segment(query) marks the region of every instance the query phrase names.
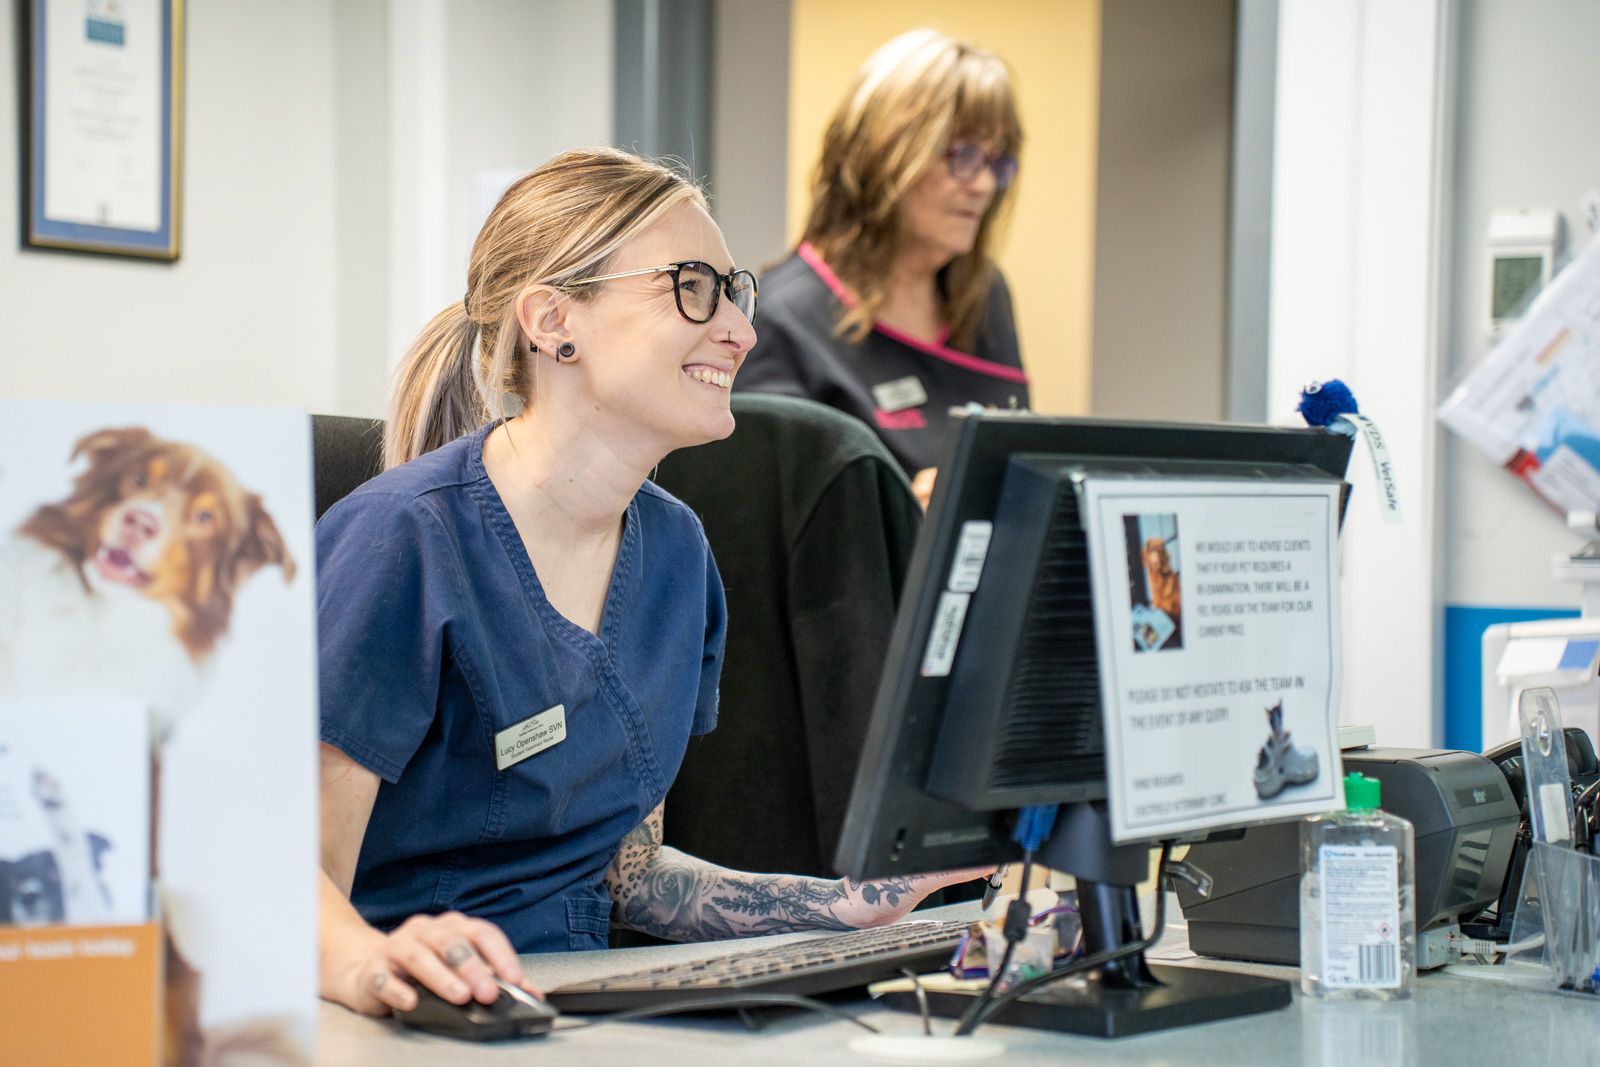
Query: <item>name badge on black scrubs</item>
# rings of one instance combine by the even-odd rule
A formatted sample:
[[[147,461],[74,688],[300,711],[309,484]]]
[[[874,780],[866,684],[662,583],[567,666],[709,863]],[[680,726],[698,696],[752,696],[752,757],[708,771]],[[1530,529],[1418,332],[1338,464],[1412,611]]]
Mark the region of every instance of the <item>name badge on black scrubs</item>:
[[[495,752],[497,769],[502,771],[526,758],[545,750],[565,740],[566,732],[564,705],[558,704],[495,734]]]
[[[927,402],[928,396],[921,382],[913,375],[875,385],[871,389],[876,406],[883,412],[892,413],[920,406]]]

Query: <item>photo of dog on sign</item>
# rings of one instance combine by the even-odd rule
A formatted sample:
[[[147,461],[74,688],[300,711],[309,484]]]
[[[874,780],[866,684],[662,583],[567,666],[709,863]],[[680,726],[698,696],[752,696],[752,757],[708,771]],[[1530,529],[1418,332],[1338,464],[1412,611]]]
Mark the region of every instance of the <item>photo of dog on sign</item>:
[[[149,762],[142,705],[130,701],[95,703],[0,703],[0,927],[89,926],[143,923],[149,921]]]
[[[1169,513],[1123,515],[1123,521],[1129,572],[1129,592],[1133,643],[1136,651],[1178,650],[1183,647],[1182,591],[1177,516]]]
[[[244,1052],[270,1064],[308,1062],[316,1001],[303,976],[315,971],[315,655],[312,595],[309,434],[304,414],[266,409],[73,408],[0,404],[0,702],[41,715],[76,701],[123,701],[139,717],[148,749],[149,870],[166,935],[165,1062],[197,1065]],[[75,744],[94,745],[97,732],[76,730]],[[65,715],[42,728],[69,730]]]

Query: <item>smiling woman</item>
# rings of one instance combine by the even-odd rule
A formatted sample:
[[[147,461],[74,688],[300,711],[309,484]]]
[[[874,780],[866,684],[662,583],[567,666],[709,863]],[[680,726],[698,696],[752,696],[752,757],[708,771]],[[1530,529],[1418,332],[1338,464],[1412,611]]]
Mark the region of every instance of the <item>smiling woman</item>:
[[[418,1003],[408,977],[455,1003],[498,998],[497,978],[529,987],[516,954],[604,947],[611,918],[661,936],[687,939],[885,924],[958,875],[931,875],[879,885],[727,871],[662,845],[662,802],[691,738],[715,726],[726,614],[722,585],[697,516],[646,478],[668,451],[726,437],[734,428],[728,392],[754,342],[755,280],[735,265],[697,187],[678,172],[618,151],[567,152],[512,185],[491,213],[472,250],[465,299],[436,316],[408,352],[397,377],[385,449],[390,468],[330,508],[317,528],[322,759],[322,995],[374,1014]],[[739,903],[758,896],[771,907],[759,916]]]
[[[909,475],[932,468],[950,409],[971,402],[1013,409],[1029,405],[1026,374],[1022,372],[1008,288],[987,255],[993,229],[1007,207],[1023,138],[1006,67],[995,55],[928,29],[897,36],[867,59],[827,128],[815,177],[810,215],[797,252],[763,278],[766,316],[763,339],[741,381],[749,388],[816,399],[861,418],[875,428]]]

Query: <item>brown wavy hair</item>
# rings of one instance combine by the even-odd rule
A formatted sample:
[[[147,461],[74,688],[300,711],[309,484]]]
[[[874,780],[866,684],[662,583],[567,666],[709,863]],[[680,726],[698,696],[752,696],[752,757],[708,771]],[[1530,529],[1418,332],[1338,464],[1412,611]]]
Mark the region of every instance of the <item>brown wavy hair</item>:
[[[1023,139],[1008,68],[997,55],[926,28],[905,33],[879,47],[858,71],[849,92],[828,125],[813,182],[811,209],[803,236],[859,299],[841,315],[836,334],[857,342],[867,334],[887,298],[886,280],[901,239],[900,207],[909,190],[952,141],[999,138],[1001,152],[1019,155]],[[937,280],[953,346],[971,350],[992,278],[988,252],[992,232],[1011,200],[1013,185],[998,192],[981,222],[973,248],[943,267]]]
[[[678,204],[707,205],[703,193],[689,176],[661,163],[608,147],[564,152],[515,182],[499,199],[474,242],[468,267],[466,297],[435,315],[412,344],[396,372],[385,426],[384,459],[386,468],[398,466],[506,414],[507,393],[524,402],[532,398],[537,370],[517,318],[517,305],[528,288],[542,283],[560,288],[571,280],[599,273],[618,248]],[[577,302],[592,300],[598,287],[577,286],[566,290]]]

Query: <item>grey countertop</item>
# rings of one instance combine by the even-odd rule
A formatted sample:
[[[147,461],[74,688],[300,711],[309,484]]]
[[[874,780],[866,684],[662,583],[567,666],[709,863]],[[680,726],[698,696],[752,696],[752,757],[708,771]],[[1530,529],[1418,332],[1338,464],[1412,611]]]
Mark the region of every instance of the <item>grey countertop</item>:
[[[1355,1065],[1446,1064],[1462,1067],[1484,1064],[1558,1065],[1600,1063],[1600,998],[1526,990],[1493,973],[1504,968],[1480,968],[1422,975],[1413,1001],[1371,1004],[1332,1004],[1296,997],[1290,1008],[1260,1015],[1117,1040],[1078,1037],[999,1026],[980,1031],[1006,1045],[1005,1064],[1118,1064],[1240,1067],[1256,1064]],[[736,1018],[695,1016],[635,1023],[612,1023],[536,1039],[493,1045],[474,1045],[404,1030],[391,1020],[366,1018],[329,1004],[321,1005],[316,1062],[327,1065],[513,1064],[519,1063],[604,1065],[618,1063],[715,1067],[723,1065],[866,1064],[885,1062],[854,1051],[850,1044],[863,1031],[845,1022],[807,1013],[767,1013],[764,1029],[754,1033]],[[660,963],[739,950],[738,946],[684,945],[640,949],[523,957],[528,973],[547,988]],[[1246,967],[1196,959],[1187,949],[1180,922],[1174,922],[1151,958],[1180,965],[1240,969],[1294,979],[1293,968]],[[922,1029],[919,1018],[877,1007],[864,997],[845,1005],[851,1013],[888,1033],[915,1035]],[[952,1022],[935,1019],[935,1033],[947,1033]],[[926,917],[949,917],[959,909],[940,909]]]

